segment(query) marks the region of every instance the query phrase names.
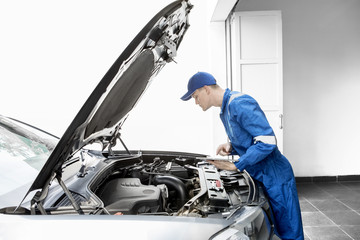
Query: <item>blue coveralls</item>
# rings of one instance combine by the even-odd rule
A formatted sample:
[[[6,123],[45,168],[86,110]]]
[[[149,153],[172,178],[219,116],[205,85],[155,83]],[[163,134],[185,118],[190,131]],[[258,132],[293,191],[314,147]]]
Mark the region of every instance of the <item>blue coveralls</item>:
[[[295,180],[292,168],[288,160],[281,154],[276,145],[276,142],[271,142],[272,139],[275,140],[274,133],[258,103],[250,96],[237,92],[226,89],[223,100],[220,116],[223,123],[232,146],[232,154],[241,156],[239,161],[235,163],[236,167],[241,171],[245,170],[256,180],[262,183],[270,201],[275,220],[275,233],[282,239],[304,239],[300,208],[298,198]]]

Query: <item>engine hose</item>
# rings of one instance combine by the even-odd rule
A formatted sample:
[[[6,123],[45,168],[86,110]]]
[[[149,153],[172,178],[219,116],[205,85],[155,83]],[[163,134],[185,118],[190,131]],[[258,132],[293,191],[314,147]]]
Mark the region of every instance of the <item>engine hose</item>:
[[[161,175],[156,175],[153,180],[154,184],[165,184],[168,188],[173,189],[178,193],[178,198],[180,201],[180,206],[178,206],[176,207],[180,208],[186,203],[187,199],[187,192],[185,184],[179,179],[173,176]]]

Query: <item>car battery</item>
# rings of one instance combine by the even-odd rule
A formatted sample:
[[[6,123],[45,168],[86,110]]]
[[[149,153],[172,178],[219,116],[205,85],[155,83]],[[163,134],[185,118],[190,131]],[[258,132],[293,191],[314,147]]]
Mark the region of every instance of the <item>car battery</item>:
[[[222,181],[220,180],[220,176],[218,170],[205,167],[203,168],[206,181],[206,183],[208,191],[208,198],[210,202],[210,205],[214,207],[226,207],[229,205],[228,200],[229,202],[228,197],[223,185]]]

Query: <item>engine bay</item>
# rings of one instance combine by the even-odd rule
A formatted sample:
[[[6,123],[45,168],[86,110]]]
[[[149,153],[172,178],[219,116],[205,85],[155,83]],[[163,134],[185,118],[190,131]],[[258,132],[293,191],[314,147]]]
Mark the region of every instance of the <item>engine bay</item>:
[[[224,215],[233,209],[238,208],[253,201],[255,196],[254,189],[255,185],[251,184],[252,180],[246,172],[219,171],[212,165],[204,161],[200,161],[195,158],[187,158],[177,157],[165,160],[160,157],[154,157],[152,161],[148,162],[141,161],[125,166],[118,166],[107,172],[105,177],[96,186],[93,190],[96,196],[101,199],[106,209],[110,214],[127,215],[149,214],[154,215],[188,216],[197,217],[209,217],[215,214],[220,214]]]

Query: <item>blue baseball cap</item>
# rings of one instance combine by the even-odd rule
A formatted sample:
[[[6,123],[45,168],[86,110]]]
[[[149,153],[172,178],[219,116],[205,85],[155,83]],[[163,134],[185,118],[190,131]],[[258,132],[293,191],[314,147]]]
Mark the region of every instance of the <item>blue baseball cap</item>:
[[[214,85],[216,84],[216,80],[215,79],[211,74],[204,72],[199,72],[195,74],[189,79],[189,80],[187,88],[188,88],[188,92],[182,97],[180,98],[184,101],[185,101],[189,100],[194,92],[198,89],[204,86],[209,85]]]

